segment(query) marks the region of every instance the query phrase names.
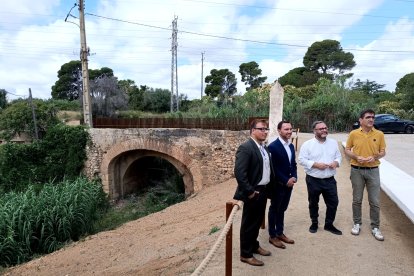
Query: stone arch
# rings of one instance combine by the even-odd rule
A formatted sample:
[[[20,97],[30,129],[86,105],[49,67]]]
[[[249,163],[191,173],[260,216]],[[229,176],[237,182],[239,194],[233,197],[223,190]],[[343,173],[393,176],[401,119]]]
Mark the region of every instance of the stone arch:
[[[107,192],[111,199],[116,199],[124,195],[125,189],[124,177],[127,170],[130,165],[137,160],[145,156],[151,156],[163,158],[169,162],[179,171],[183,178],[186,197],[202,189],[202,178],[199,166],[196,161],[188,155],[189,149],[181,144],[177,145],[169,141],[165,141],[139,138],[121,142],[114,145],[103,155],[101,166],[101,177],[104,191]]]

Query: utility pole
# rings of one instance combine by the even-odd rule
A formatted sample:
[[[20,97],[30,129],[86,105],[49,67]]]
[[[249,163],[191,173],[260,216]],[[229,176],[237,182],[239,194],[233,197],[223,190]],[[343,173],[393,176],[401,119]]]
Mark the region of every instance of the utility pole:
[[[88,60],[89,50],[86,43],[85,25],[84,10],[84,0],[79,0],[79,10],[80,32],[81,48],[80,53],[80,57],[82,68],[83,92],[83,106],[84,120],[84,124],[91,128],[93,127],[92,116],[91,104],[90,93],[89,79],[88,64]]]
[[[37,141],[39,138],[37,124],[35,110],[33,103],[32,98],[31,88],[29,88],[29,101],[31,106],[32,112],[33,122],[34,124],[35,138]]]
[[[201,62],[201,95],[200,99],[202,99],[203,95],[203,91],[204,87],[203,88],[204,81],[203,72],[203,68],[204,56],[205,52],[202,52],[201,55],[202,55]]]
[[[174,110],[173,103],[174,94],[176,94],[176,100],[177,104],[176,111],[179,111],[179,106],[178,89],[178,85],[177,64],[177,35],[178,31],[177,26],[177,21],[178,17],[176,16],[175,16],[173,21],[172,22],[172,39],[171,50],[172,54],[171,71],[171,103],[170,110],[171,114]]]

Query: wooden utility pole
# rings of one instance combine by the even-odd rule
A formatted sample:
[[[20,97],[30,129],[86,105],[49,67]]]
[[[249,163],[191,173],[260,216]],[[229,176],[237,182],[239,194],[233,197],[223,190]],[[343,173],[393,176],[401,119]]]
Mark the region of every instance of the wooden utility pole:
[[[81,48],[80,53],[80,57],[82,68],[83,92],[83,104],[84,124],[92,128],[93,126],[92,118],[92,114],[89,83],[88,60],[89,50],[86,43],[85,25],[84,10],[84,0],[79,0],[79,10],[80,32]]]
[[[202,52],[201,55],[202,55],[201,62],[201,95],[200,99],[202,99],[203,95],[204,86],[203,88],[204,81],[203,77],[204,57],[205,52]]]
[[[35,138],[37,141],[39,138],[37,124],[35,112],[35,109],[33,103],[32,97],[31,88],[29,88],[29,102],[31,106],[32,112],[33,122],[34,124]]]

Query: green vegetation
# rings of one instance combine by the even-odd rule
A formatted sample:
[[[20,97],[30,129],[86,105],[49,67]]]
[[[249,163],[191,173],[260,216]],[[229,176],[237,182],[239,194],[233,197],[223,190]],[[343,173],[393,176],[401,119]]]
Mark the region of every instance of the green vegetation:
[[[93,232],[93,226],[98,217],[99,211],[105,207],[106,202],[105,195],[100,184],[96,182],[91,183],[84,178],[79,178],[73,181],[66,181],[56,184],[51,183],[46,185],[38,193],[33,186],[29,186],[27,190],[21,193],[11,192],[0,197],[0,265],[5,266],[18,264],[31,259],[34,255],[50,253],[60,248],[70,241],[75,241],[85,234]]]
[[[138,194],[132,194],[121,200],[114,205],[104,213],[100,219],[95,223],[94,227],[96,232],[111,230],[129,221],[135,220],[137,219],[162,210],[185,199],[182,182],[182,179],[174,179],[170,180],[166,179],[166,182],[146,189],[141,190]]]
[[[60,181],[65,178],[69,180],[77,178],[80,174],[86,157],[85,147],[89,139],[89,135],[82,126],[71,127],[59,124],[49,128],[44,138],[29,144],[20,144],[8,143],[0,146],[0,192],[19,191],[24,191],[29,184],[38,185],[52,181]]]
[[[212,227],[209,233],[209,235],[211,235],[219,231],[221,229],[217,226],[213,226],[215,227]]]

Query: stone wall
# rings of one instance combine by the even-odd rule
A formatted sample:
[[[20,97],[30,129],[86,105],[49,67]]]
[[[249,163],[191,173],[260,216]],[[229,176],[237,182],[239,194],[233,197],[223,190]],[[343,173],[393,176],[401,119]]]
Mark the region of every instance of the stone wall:
[[[121,174],[127,170],[120,167],[129,165],[114,162],[118,157],[129,153],[130,160],[132,154],[138,154],[145,151],[147,156],[158,156],[171,162],[183,175],[187,195],[199,191],[205,186],[220,183],[234,177],[233,171],[236,151],[239,145],[248,138],[248,131],[205,130],[197,129],[137,129],[90,129],[89,131],[92,141],[87,150],[88,159],[85,164],[85,173],[89,178],[97,177],[101,178],[106,192],[112,197],[119,197],[121,188],[116,188],[122,178],[117,178],[115,171]]]

